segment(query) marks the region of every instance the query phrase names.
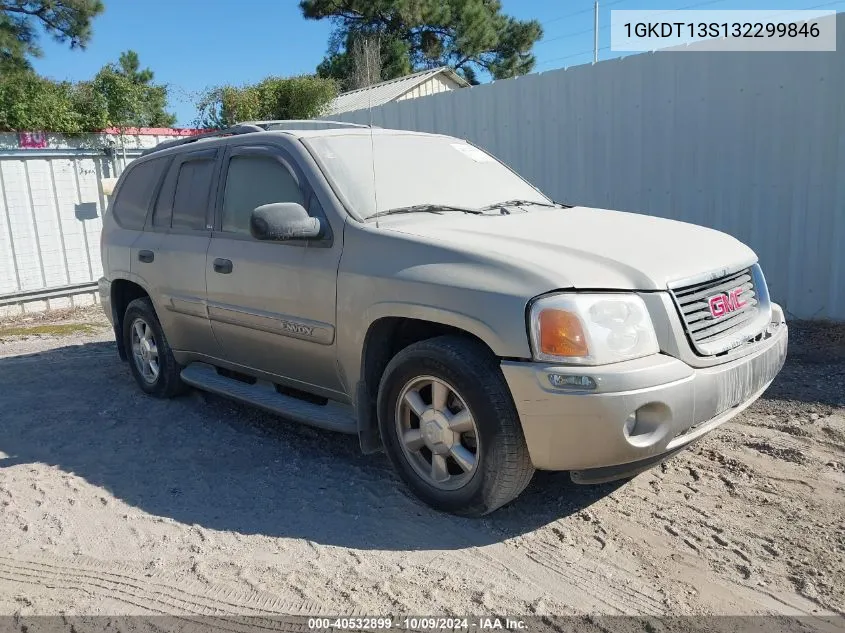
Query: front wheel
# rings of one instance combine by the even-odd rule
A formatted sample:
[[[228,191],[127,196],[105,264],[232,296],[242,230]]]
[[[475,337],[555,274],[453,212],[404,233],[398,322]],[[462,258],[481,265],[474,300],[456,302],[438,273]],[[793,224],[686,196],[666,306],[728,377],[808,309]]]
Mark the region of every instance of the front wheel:
[[[518,496],[529,483],[534,472],[515,407],[496,358],[480,342],[455,336],[443,336],[413,344],[399,352],[388,365],[381,380],[378,402],[380,433],[389,458],[400,476],[416,495],[436,509],[468,516],[478,516],[489,513]]]

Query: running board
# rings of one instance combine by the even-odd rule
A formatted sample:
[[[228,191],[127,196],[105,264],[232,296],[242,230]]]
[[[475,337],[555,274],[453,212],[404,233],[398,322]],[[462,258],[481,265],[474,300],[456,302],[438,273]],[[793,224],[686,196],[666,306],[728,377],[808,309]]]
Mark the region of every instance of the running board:
[[[351,434],[357,433],[357,423],[352,407],[330,401],[325,405],[315,404],[278,393],[272,383],[259,381],[252,385],[220,375],[212,365],[196,362],[182,370],[181,377],[184,382],[196,388],[214,393],[262,408],[268,411],[304,424],[327,430]]]

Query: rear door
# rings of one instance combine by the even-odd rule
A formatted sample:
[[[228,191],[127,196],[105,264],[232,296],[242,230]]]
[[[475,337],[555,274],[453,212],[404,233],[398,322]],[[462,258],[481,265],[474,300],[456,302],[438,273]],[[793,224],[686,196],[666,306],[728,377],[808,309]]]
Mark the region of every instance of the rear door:
[[[137,262],[138,243],[146,243],[144,230],[148,215],[160,187],[162,179],[171,161],[170,156],[160,158],[140,160],[129,165],[117,189],[104,222],[101,245],[104,268],[111,280],[118,278],[131,278],[137,267],[133,262]]]
[[[185,351],[216,357],[220,351],[212,331],[208,317],[205,273],[206,253],[209,247],[213,214],[214,194],[219,166],[217,147],[175,154],[164,179],[152,213],[148,219],[144,238],[137,243],[133,265],[145,279],[154,298],[158,315],[172,348],[177,351]]]
[[[336,365],[335,336],[336,275],[342,246],[340,236],[333,236],[327,223],[328,236],[319,241],[260,242],[249,233],[249,220],[252,210],[260,205],[277,202],[295,202],[304,206],[311,215],[324,217],[323,204],[294,158],[280,146],[254,144],[230,147],[227,151],[222,169],[218,213],[207,259],[209,312],[213,330],[227,360],[284,378],[282,382],[331,397],[342,390]]]

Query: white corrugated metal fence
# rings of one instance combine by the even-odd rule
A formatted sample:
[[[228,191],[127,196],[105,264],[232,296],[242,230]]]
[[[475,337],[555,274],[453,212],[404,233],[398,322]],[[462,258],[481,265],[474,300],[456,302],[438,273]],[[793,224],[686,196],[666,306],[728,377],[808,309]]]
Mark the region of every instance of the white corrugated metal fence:
[[[108,202],[102,188],[102,179],[119,176],[124,164],[124,150],[119,146],[108,156],[103,149],[111,138],[107,136],[72,139],[51,136],[46,147],[36,149],[20,148],[17,135],[0,134],[0,315],[17,313],[24,309],[33,311],[85,304],[96,300],[95,285],[102,272],[100,246],[101,218]],[[134,136],[126,139],[125,161],[130,161],[145,148],[169,137],[155,136]]]

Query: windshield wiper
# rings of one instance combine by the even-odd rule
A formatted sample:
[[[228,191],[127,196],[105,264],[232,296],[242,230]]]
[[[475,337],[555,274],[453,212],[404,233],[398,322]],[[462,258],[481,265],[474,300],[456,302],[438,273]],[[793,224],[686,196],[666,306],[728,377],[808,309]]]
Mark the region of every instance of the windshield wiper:
[[[445,211],[452,211],[473,214],[481,214],[483,211],[464,207],[430,203],[421,204],[404,207],[399,207],[386,210],[380,211],[367,217],[367,219],[397,214],[422,213],[429,213],[440,214]]]
[[[506,207],[519,206],[539,206],[553,208],[557,208],[562,206],[556,203],[550,203],[521,199],[513,199],[515,200],[510,200],[498,202],[482,207],[479,210],[483,212],[497,209],[501,209],[503,213],[507,214]]]

